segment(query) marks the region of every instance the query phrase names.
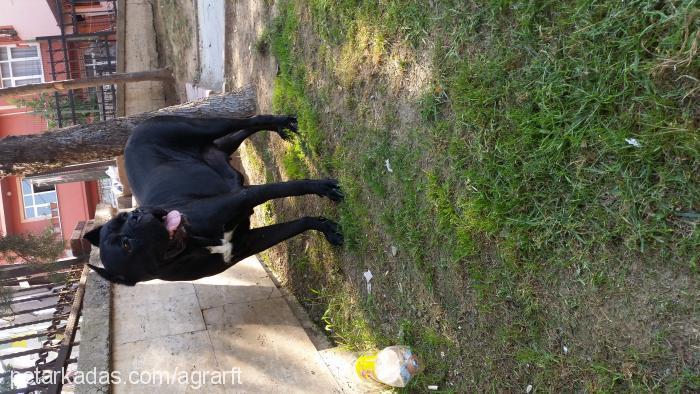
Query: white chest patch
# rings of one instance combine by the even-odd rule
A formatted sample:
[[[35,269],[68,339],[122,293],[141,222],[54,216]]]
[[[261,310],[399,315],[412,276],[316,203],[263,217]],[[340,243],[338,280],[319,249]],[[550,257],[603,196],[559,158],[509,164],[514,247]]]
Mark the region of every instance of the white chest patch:
[[[233,231],[234,230],[224,233],[224,238],[221,240],[222,244],[221,246],[213,246],[205,247],[212,253],[221,253],[223,259],[226,263],[230,263],[232,258],[232,254],[233,250],[231,242]]]

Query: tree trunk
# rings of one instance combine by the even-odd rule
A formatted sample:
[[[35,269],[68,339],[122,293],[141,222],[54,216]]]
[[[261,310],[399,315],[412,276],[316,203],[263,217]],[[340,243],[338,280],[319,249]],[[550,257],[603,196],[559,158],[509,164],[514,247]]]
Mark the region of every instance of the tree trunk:
[[[211,96],[203,99],[150,112],[84,125],[77,125],[49,131],[42,134],[6,137],[0,140],[0,177],[10,175],[28,174],[48,171],[70,165],[111,159],[122,154],[126,142],[131,133],[139,123],[154,116],[173,115],[195,118],[217,117],[222,118],[244,118],[252,116],[255,112],[255,89],[249,85],[238,91]]]
[[[0,89],[0,98],[43,93],[65,92],[71,89],[75,89],[100,86],[128,82],[153,81],[167,81],[173,79],[171,70],[167,69],[156,69],[156,70],[126,73],[118,73],[92,77],[88,77],[77,79],[31,84],[20,86]]]

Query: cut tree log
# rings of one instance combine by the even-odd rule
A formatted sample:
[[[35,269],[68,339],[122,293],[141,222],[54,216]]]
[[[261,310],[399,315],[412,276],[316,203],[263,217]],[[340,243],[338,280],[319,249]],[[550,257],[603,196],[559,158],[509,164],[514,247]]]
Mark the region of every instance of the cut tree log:
[[[122,154],[128,138],[138,124],[149,118],[166,115],[171,115],[195,118],[246,118],[255,114],[256,106],[255,89],[249,85],[236,91],[210,96],[206,98],[145,113],[113,119],[102,122],[84,125],[77,125],[48,131],[41,134],[13,136],[0,139],[0,176],[38,173],[71,165],[111,159]]]

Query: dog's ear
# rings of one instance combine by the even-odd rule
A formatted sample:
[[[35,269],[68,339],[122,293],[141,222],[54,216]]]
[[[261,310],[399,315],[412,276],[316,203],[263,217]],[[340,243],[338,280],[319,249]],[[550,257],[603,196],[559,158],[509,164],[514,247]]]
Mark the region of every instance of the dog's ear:
[[[102,267],[99,267],[89,264],[86,265],[93,270],[100,276],[106,280],[114,283],[121,284],[128,286],[135,286],[136,282],[128,280],[122,275],[114,275]]]
[[[86,239],[92,244],[96,246],[99,246],[100,242],[100,231],[102,227],[101,225],[94,228],[88,232],[84,234],[83,238]]]

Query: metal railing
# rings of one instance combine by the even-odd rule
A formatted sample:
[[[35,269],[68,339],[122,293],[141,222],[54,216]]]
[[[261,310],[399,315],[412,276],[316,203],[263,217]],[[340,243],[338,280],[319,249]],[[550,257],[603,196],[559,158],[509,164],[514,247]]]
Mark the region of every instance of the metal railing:
[[[85,257],[77,257],[46,264],[20,264],[0,266],[0,286],[6,294],[0,314],[0,360],[4,372],[0,372],[0,393],[60,393],[63,387],[72,385],[71,374],[76,368],[76,364],[79,353],[79,331],[83,297],[88,270]]]
[[[116,72],[116,0],[104,0],[99,2],[80,0],[50,0],[56,14],[60,31],[60,35],[37,37],[37,41],[46,43],[51,77],[53,81],[104,75]],[[92,88],[72,89],[63,94],[57,92],[53,94],[53,99],[46,102],[53,108],[53,114],[48,119],[51,126],[63,127],[70,125],[90,123],[115,117],[117,88],[113,85],[105,85]]]

